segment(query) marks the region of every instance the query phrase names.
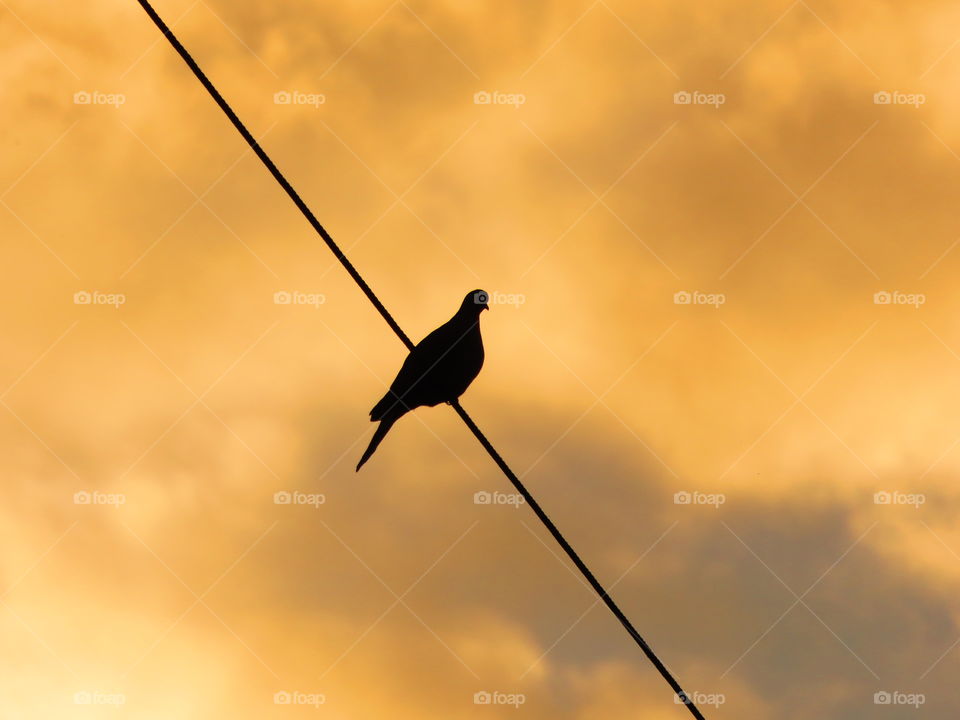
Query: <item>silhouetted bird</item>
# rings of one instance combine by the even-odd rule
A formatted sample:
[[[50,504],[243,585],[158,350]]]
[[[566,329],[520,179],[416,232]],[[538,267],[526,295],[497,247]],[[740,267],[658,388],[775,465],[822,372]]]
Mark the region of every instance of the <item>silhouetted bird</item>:
[[[474,290],[467,294],[457,312],[451,319],[429,334],[411,350],[389,390],[370,412],[371,421],[380,423],[356,468],[357,471],[370,458],[394,423],[406,413],[420,406],[433,406],[458,399],[480,372],[484,359],[479,317],[482,311],[488,309],[488,294],[482,290]]]

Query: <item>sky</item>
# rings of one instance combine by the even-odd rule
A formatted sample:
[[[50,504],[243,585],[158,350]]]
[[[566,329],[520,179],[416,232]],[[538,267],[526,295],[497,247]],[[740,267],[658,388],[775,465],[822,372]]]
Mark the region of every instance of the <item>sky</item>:
[[[546,3],[380,0],[333,3],[157,0],[155,6],[414,341],[451,317],[467,290],[487,289],[492,307],[482,318],[487,363],[462,402],[709,719],[781,720],[952,717],[960,711],[960,529],[954,519],[960,507],[960,301],[952,273],[960,271],[959,8],[947,2],[574,0]],[[404,348],[135,2],[1,0],[0,326],[1,530],[0,556],[1,718],[40,718],[613,718],[677,719],[689,714],[448,407],[422,408],[399,422],[360,474],[353,469],[373,429],[367,416],[404,359]]]

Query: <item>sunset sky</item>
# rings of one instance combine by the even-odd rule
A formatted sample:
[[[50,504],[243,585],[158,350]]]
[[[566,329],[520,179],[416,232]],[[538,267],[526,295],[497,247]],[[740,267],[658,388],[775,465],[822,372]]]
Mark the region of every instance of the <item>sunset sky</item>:
[[[344,1],[156,0],[155,6],[414,341],[448,319],[472,287],[492,293],[491,311],[481,316],[487,363],[462,403],[711,720],[946,718],[960,715],[960,292],[960,6],[943,1],[768,2],[369,0]],[[0,358],[0,533],[0,718],[239,718],[380,718],[681,719],[690,715],[580,576],[455,414],[444,405],[405,416],[358,475],[353,469],[373,429],[367,415],[404,360],[404,348],[134,0],[1,0],[0,326],[5,340]]]

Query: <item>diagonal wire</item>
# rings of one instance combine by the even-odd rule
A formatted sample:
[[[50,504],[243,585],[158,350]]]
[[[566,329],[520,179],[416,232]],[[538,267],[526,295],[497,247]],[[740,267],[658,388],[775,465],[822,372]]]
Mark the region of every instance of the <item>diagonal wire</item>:
[[[259,144],[179,40],[152,7],[149,0],[136,0],[218,105],[257,156],[266,167],[391,328],[410,351],[415,346],[296,191]],[[706,720],[702,714],[667,668],[639,633],[542,508],[460,404],[455,401],[450,404],[507,478],[513,485],[591,586],[666,681],[693,716],[699,720]]]
[[[326,244],[391,328],[398,336],[408,349],[413,349],[413,344],[369,286],[322,225],[310,209],[253,136],[178,39],[155,11],[148,0],[137,0],[153,22],[181,57],[254,152]]]

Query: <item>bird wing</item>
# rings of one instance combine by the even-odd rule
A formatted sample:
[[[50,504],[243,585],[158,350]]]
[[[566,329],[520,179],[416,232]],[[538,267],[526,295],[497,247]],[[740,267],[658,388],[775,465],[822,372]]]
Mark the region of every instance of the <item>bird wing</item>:
[[[427,374],[437,365],[459,338],[459,334],[451,322],[447,322],[433,331],[417,344],[405,360],[396,378],[391,386],[391,390],[402,396],[411,390],[415,392],[418,386]]]
[[[458,338],[453,336],[454,330],[449,321],[430,333],[410,351],[389,390],[371,411],[371,419],[380,420],[391,409],[407,411],[421,404],[417,399],[418,386],[427,374],[439,361]],[[402,398],[403,403],[397,402]]]

